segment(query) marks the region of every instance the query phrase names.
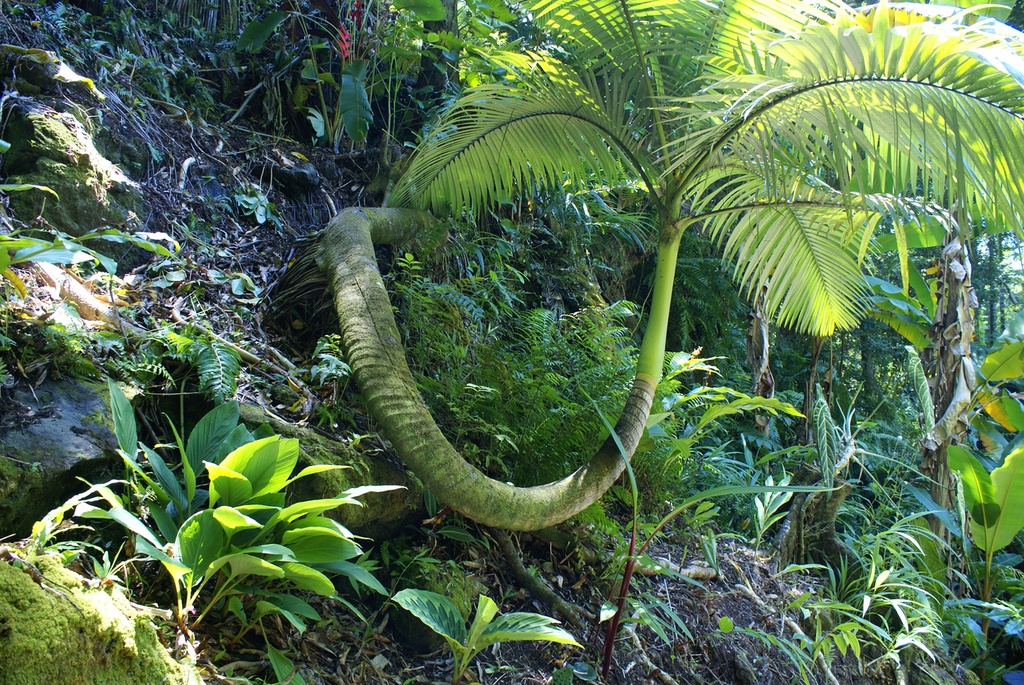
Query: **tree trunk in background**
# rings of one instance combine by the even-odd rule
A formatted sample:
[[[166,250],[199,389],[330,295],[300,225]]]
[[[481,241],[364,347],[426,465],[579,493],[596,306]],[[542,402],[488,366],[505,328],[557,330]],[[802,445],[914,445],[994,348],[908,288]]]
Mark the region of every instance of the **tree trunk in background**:
[[[818,364],[821,352],[826,338],[816,336],[811,338],[811,352],[808,376],[805,386],[803,409],[804,416],[800,423],[798,434],[798,441],[802,444],[811,444],[813,440],[813,434],[811,426],[811,419],[815,396],[815,388],[818,383]]]
[[[416,88],[425,92],[424,101],[432,104],[440,100],[451,84],[459,85],[459,73],[457,61],[449,60],[437,46],[430,46],[423,51],[420,63],[420,72],[417,79]],[[445,18],[441,20],[424,22],[424,33],[450,34],[455,39],[460,38],[457,17],[457,0],[441,0],[446,12]]]
[[[975,385],[975,369],[971,354],[971,345],[975,332],[974,312],[978,304],[971,280],[971,264],[969,250],[957,232],[949,231],[938,262],[939,272],[936,312],[931,331],[932,343],[922,351],[922,364],[930,385],[935,414],[935,429],[924,438],[921,471],[930,480],[929,487],[932,498],[940,507],[951,508],[955,498],[947,458],[947,447],[967,431],[967,413]],[[929,523],[933,532],[942,536],[945,527],[932,516]]]
[[[752,373],[751,395],[769,398],[775,397],[775,382],[770,366],[769,353],[770,337],[770,325],[763,308],[767,288],[762,288],[754,303],[751,313],[747,336],[747,361]],[[771,415],[759,411],[755,416],[755,422],[759,430],[766,436],[770,434]]]

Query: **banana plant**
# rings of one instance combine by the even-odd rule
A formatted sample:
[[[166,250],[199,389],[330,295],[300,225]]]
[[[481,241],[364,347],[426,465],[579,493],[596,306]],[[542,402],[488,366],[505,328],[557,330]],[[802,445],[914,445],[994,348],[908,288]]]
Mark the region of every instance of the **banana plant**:
[[[452,651],[455,660],[451,684],[456,685],[462,680],[472,661],[479,652],[493,644],[512,641],[547,641],[581,647],[572,635],[557,626],[557,620],[539,614],[524,612],[517,612],[498,616],[498,605],[486,595],[480,594],[474,619],[468,630],[462,617],[455,605],[442,595],[428,591],[410,588],[398,592],[391,600],[408,611],[432,630],[445,639]]]
[[[980,599],[987,605],[992,599],[994,581],[993,566],[995,553],[1009,544],[1024,526],[1024,434],[1020,434],[1004,451],[1002,464],[990,472],[977,457],[961,446],[950,446],[948,450],[949,468],[959,474],[973,541],[984,553],[984,563]],[[982,633],[987,636],[990,619],[987,615],[982,622]]]

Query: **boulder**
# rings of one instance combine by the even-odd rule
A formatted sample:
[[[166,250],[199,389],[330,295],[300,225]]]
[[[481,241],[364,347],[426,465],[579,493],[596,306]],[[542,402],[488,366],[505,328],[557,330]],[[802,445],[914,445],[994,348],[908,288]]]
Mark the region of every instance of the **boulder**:
[[[2,171],[10,183],[42,185],[57,193],[59,201],[44,192],[21,192],[10,195],[10,206],[16,216],[24,222],[40,216],[56,229],[77,237],[97,229],[112,227],[129,230],[137,224],[143,203],[139,186],[98,152],[88,131],[73,115],[56,111],[37,102],[24,99],[10,109],[9,120],[3,136],[12,146],[3,157]],[[108,251],[117,245],[103,243],[96,246],[101,251]]]
[[[57,556],[45,555],[11,563],[7,559],[0,562],[0,685],[201,685],[202,680],[193,666],[176,662],[166,651],[149,616],[136,610],[116,587],[92,588],[83,579],[62,566]]]
[[[24,384],[10,391],[3,390],[0,413],[0,539],[12,533],[19,537],[28,535],[34,522],[84,488],[75,476],[89,477],[96,474],[116,459],[116,439],[112,430],[107,390],[104,385],[78,380],[47,381],[31,392]]]

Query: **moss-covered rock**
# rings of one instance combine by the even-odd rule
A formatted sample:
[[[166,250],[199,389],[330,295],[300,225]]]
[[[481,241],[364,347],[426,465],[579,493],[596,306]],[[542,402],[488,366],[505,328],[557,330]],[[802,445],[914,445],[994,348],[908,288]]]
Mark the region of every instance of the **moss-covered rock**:
[[[32,523],[85,487],[75,477],[93,478],[116,459],[116,441],[112,429],[106,387],[86,381],[45,381],[32,392],[23,388],[15,389],[6,402],[3,425],[0,429],[0,537],[12,533],[20,537],[29,534]]]
[[[16,217],[26,221],[40,215],[57,229],[77,237],[99,228],[114,227],[130,230],[137,222],[137,216],[141,213],[142,197],[138,186],[117,167],[98,152],[89,133],[72,114],[57,112],[38,103],[24,103],[12,108],[4,137],[12,146],[3,157],[3,171],[11,183],[23,183],[47,186],[59,196],[59,202],[47,193],[35,191],[14,193],[9,200]],[[106,243],[94,247],[108,250],[114,245]]]
[[[252,406],[242,405],[240,409],[241,419],[252,428],[266,421],[280,435],[298,439],[302,450],[299,463],[300,468],[315,464],[339,464],[349,468],[321,473],[299,480],[289,487],[289,497],[294,500],[327,498],[336,496],[346,489],[368,485],[401,485],[404,489],[380,493],[369,493],[359,498],[364,506],[344,506],[326,513],[355,533],[376,540],[387,539],[402,526],[422,512],[423,485],[412,473],[401,468],[385,456],[361,452],[342,442],[330,440],[313,431],[281,421]]]
[[[0,562],[0,685],[173,685],[178,684],[199,685],[202,681],[194,668],[175,662],[164,648],[154,627],[147,616],[138,613],[118,591],[88,588],[80,577],[64,568],[56,557],[46,556],[29,560],[43,575],[44,589],[32,574],[9,563]]]

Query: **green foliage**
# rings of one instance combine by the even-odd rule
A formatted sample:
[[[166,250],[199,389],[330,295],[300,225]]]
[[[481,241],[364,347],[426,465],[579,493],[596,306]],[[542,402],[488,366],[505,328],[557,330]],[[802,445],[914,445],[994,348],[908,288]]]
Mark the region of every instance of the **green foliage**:
[[[472,462],[524,485],[536,484],[578,466],[583,456],[593,452],[602,438],[595,409],[588,396],[609,412],[616,410],[624,399],[633,355],[628,332],[620,323],[632,310],[624,303],[559,315],[550,309],[524,308],[523,277],[511,263],[497,264],[484,276],[478,275],[479,266],[467,276],[440,283],[421,275],[424,266],[409,253],[397,258],[398,274],[394,283],[399,313],[405,320],[409,360],[427,401],[457,448]]]
[[[191,625],[197,625],[214,607],[225,606],[248,626],[269,613],[279,613],[302,631],[305,619],[316,614],[302,601],[281,592],[279,588],[301,589],[328,596],[334,595],[334,584],[324,573],[344,575],[384,594],[384,589],[365,569],[350,561],[362,552],[349,530],[322,514],[341,505],[357,504],[360,494],[390,490],[396,486],[367,486],[348,490],[336,497],[298,502],[285,507],[284,488],[296,480],[341,466],[311,465],[292,477],[299,454],[298,443],[259,430],[255,435],[239,424],[237,403],[221,404],[200,420],[185,442],[177,438],[180,473],[171,469],[157,451],[139,442],[132,407],[118,387],[110,382],[111,404],[119,452],[134,479],[136,493],[144,503],[142,518],[123,506],[121,501],[106,493],[109,510],[94,508],[80,512],[84,516],[114,520],[135,535],[136,551],[161,563],[173,579],[179,624],[186,627],[191,606],[199,613]],[[203,607],[196,606],[202,591],[212,583],[214,589]],[[242,600],[254,605],[252,614],[246,620]]]
[[[281,223],[275,212],[275,206],[258,186],[252,185],[247,185],[241,191],[234,193],[234,200],[239,210],[243,215],[253,217],[258,226],[269,221],[281,229]]]
[[[953,445],[948,448],[949,467],[960,476],[971,526],[972,536],[976,545],[986,553],[986,559],[990,562],[994,553],[1008,545],[1024,526],[1024,445],[1013,447],[1007,451],[1001,465],[989,473],[979,459],[962,446]]]
[[[40,238],[23,231],[14,231],[8,234],[0,234],[0,275],[15,287],[21,297],[25,295],[25,286],[9,267],[34,262],[68,265],[86,261],[97,262],[109,273],[116,273],[117,265],[114,260],[88,247],[84,243],[94,239],[117,243],[128,243],[158,255],[169,256],[171,252],[157,241],[170,241],[177,250],[177,245],[168,235],[156,233],[142,233],[128,234],[116,229],[104,229],[90,232],[80,237],[74,237],[55,230],[52,237]]]
[[[445,639],[452,651],[455,661],[451,685],[458,685],[469,667],[470,663],[481,650],[493,644],[512,641],[547,641],[580,646],[570,634],[555,625],[558,621],[538,614],[519,612],[498,616],[498,606],[486,595],[480,595],[475,616],[468,630],[460,613],[448,599],[436,593],[414,589],[406,589],[397,593],[392,600],[411,613],[428,627]]]
[[[754,520],[755,530],[755,545],[759,546],[764,535],[778,522],[787,516],[788,511],[780,511],[785,504],[792,498],[793,492],[786,492],[766,491],[755,496],[755,516]],[[778,483],[779,487],[789,486],[791,482],[791,475],[787,474]],[[774,477],[769,475],[765,481],[765,485],[769,487],[775,486]],[[831,483],[822,483],[827,488],[832,487]]]
[[[833,487],[836,467],[840,457],[840,433],[832,417],[831,412],[820,386],[815,386],[817,390],[812,412],[812,430],[818,455],[823,485],[827,488]]]

